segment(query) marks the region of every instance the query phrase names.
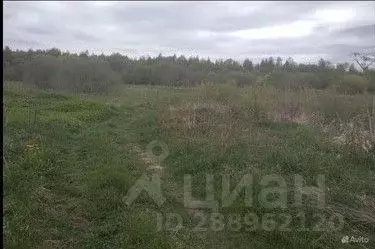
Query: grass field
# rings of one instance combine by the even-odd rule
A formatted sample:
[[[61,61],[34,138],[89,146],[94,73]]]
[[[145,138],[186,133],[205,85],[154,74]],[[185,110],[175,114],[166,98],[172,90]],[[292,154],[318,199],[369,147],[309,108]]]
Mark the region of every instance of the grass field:
[[[4,87],[4,101],[6,108],[4,136],[4,220],[3,227],[5,248],[238,248],[375,248],[375,154],[368,123],[367,109],[371,104],[371,97],[362,95],[340,95],[334,92],[303,89],[292,91],[263,87],[238,88],[228,85],[210,85],[191,88],[144,87],[119,87],[105,96],[83,96],[30,89],[15,83],[7,83]],[[262,190],[261,179],[268,175],[282,176],[288,187],[287,208],[266,208],[257,200]],[[166,200],[160,207],[144,192],[129,206],[124,201],[128,191],[143,174],[159,176],[162,180],[162,192]],[[325,175],[325,205],[323,209],[316,209],[316,198],[305,198],[302,206],[294,206],[293,177],[296,173],[305,179],[304,186],[316,186],[318,175]],[[184,203],[184,177],[187,173],[192,176],[193,196],[203,201],[206,191],[206,174],[212,174],[214,178],[214,195],[219,204],[217,210],[188,208]],[[253,206],[245,207],[243,191],[229,208],[222,205],[222,177],[230,175],[231,191],[246,173],[253,176]],[[182,229],[157,229],[158,214],[165,218],[170,213],[181,215],[183,223]],[[168,149],[167,157],[158,163],[146,153],[149,144],[154,140],[163,142]],[[368,238],[368,242],[341,243],[344,235]],[[337,216],[343,218],[342,227],[338,226]],[[161,153],[160,148],[154,150],[154,156]],[[252,219],[245,219],[250,212]]]

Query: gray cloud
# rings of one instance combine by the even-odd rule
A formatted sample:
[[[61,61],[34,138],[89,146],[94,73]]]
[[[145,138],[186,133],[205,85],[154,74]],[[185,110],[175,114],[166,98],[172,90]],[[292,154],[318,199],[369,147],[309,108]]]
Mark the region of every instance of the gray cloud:
[[[77,52],[88,49],[90,52],[105,53],[119,52],[131,56],[166,54],[174,54],[196,55],[213,58],[232,58],[240,60],[246,57],[255,58],[270,56],[294,57],[298,60],[314,60],[319,57],[340,61],[348,59],[349,54],[354,51],[374,49],[375,2],[278,2],[112,2],[108,3],[80,2],[4,2],[4,45],[8,45],[12,48],[29,49],[57,47],[66,50]]]
[[[88,42],[93,41],[97,42],[101,40],[101,39],[97,37],[94,35],[89,34],[84,32],[76,32],[72,34],[72,37],[75,39],[82,41]]]
[[[352,28],[345,29],[339,32],[338,31],[339,35],[348,36],[353,36],[364,39],[374,39],[375,31],[375,21],[374,19],[374,24],[364,25]]]
[[[51,35],[56,34],[57,30],[47,26],[36,26],[33,25],[29,26],[25,26],[24,29],[26,32],[27,33],[31,33],[37,35]]]

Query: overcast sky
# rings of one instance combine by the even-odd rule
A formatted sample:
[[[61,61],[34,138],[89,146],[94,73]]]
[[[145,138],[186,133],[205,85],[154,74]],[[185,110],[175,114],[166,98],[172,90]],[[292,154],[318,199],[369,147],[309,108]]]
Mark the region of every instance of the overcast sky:
[[[296,2],[228,2],[110,2],[21,2],[17,2],[4,2],[3,14],[4,28],[3,44],[15,49],[44,49],[54,47],[75,52],[87,50],[92,53],[107,53],[117,52],[131,56],[170,54],[198,55],[204,57],[242,60],[247,57],[255,59],[272,56],[291,57],[300,62],[312,62],[321,56],[334,62],[350,60],[350,53],[357,51],[365,51],[375,53],[375,1],[357,2]]]

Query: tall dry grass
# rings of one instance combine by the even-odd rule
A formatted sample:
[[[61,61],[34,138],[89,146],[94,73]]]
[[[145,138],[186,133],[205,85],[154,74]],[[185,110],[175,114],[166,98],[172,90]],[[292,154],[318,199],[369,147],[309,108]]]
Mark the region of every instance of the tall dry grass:
[[[242,138],[246,137],[250,132],[254,133],[254,127],[261,122],[287,123],[312,126],[317,128],[330,137],[334,143],[352,147],[359,150],[371,151],[374,146],[374,141],[371,137],[373,133],[371,119],[375,115],[369,116],[367,109],[372,102],[371,96],[359,95],[345,95],[337,93],[334,89],[323,91],[308,88],[280,89],[270,86],[264,86],[260,85],[242,88],[227,84],[205,84],[192,89],[175,99],[166,99],[167,95],[159,92],[158,97],[160,101],[158,121],[163,129],[175,132],[183,137],[200,136],[207,136],[215,140],[218,144],[229,146]]]

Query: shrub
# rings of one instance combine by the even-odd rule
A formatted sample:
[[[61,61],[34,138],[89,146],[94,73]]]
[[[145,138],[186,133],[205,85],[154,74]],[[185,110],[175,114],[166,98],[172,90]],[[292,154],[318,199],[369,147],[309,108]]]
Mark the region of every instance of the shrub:
[[[58,72],[60,68],[60,64],[56,57],[49,55],[39,55],[35,56],[25,63],[24,68],[24,73],[23,77],[26,84],[30,85],[34,85],[38,87],[43,89],[47,89],[56,88],[56,84]]]
[[[24,81],[26,84],[33,85],[43,89],[48,89],[65,90],[83,93],[103,93],[107,91],[109,87],[118,81],[118,80],[108,63],[108,62],[94,58],[74,57],[57,57],[49,55],[37,55],[32,58],[25,64],[24,71]]]
[[[367,89],[368,85],[368,82],[362,76],[354,75],[344,75],[342,79],[341,83],[337,84],[336,86],[336,90],[341,93],[352,94],[360,94],[364,93]]]
[[[235,85],[227,83],[228,84],[207,84],[202,86],[201,89],[202,97],[207,100],[211,100],[224,104],[228,104],[232,102],[237,99],[238,99],[238,90]]]
[[[256,83],[257,77],[252,74],[248,73],[245,73],[239,72],[234,75],[233,76],[234,79],[237,86],[239,87],[243,87],[252,85]]]
[[[292,73],[280,72],[276,72],[272,74],[271,75],[271,80],[277,88],[281,88],[296,89],[302,87],[311,87],[317,89],[322,89],[326,87],[328,85],[329,79],[328,75],[320,76],[314,73],[302,72]]]
[[[59,88],[64,89],[71,90],[76,92],[91,93],[103,93],[107,91],[109,87],[119,81],[109,66],[108,62],[102,61],[98,59],[85,58],[75,57],[77,58],[66,60],[62,60],[62,64],[58,79]]]
[[[367,71],[365,76],[367,79],[369,84],[368,87],[368,91],[371,93],[375,93],[375,70],[369,70],[368,73]]]
[[[273,84],[271,75],[270,74],[266,74],[262,76],[257,77],[256,84],[262,86],[268,86]]]

